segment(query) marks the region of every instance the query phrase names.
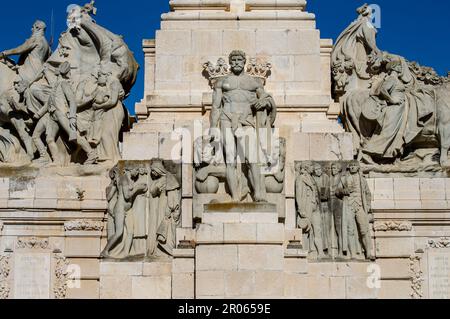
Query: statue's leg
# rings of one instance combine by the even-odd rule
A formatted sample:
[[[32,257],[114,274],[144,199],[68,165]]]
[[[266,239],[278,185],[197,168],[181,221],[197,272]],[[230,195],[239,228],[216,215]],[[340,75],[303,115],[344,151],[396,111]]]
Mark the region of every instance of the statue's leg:
[[[261,165],[262,159],[258,157],[262,156],[259,145],[257,145],[259,141],[257,137],[257,133],[255,129],[248,127],[246,127],[243,135],[238,138],[238,153],[243,155],[248,166],[249,176],[249,181],[253,189],[253,195],[255,202],[266,202],[266,195],[265,180],[263,175],[261,172]]]
[[[323,249],[323,244],[322,223],[322,217],[320,211],[321,210],[317,210],[312,213],[312,226],[314,230],[314,245],[316,246],[318,253],[318,258],[321,259],[325,258],[325,255]]]
[[[125,213],[123,207],[122,207],[118,209],[116,209],[114,214],[115,218],[114,223],[115,221],[115,232],[114,234],[108,242],[105,248],[101,254],[102,257],[108,257],[111,250],[112,249],[116,246],[122,237],[124,232],[125,217]],[[117,204],[120,205],[120,203]]]
[[[355,227],[355,219],[353,206],[348,209],[348,216],[346,217],[347,221],[346,226],[347,229],[343,228],[345,229],[343,230],[347,232],[347,241],[348,245],[347,249],[348,253],[348,257],[351,259],[355,258],[357,254],[356,242],[358,239],[357,233],[357,229]]]
[[[226,164],[226,170],[227,180],[228,186],[230,190],[233,202],[240,202],[240,188],[238,184],[238,179],[237,174],[241,174],[237,170],[237,161],[236,140],[235,136],[231,127],[231,123],[228,121],[221,121],[221,129],[222,141],[225,154]]]
[[[51,119],[47,122],[46,135],[46,141],[52,157],[54,162],[60,165],[62,165],[63,164],[56,141],[59,131],[59,127],[58,123]]]
[[[87,165],[96,163],[98,159],[96,152],[90,145],[88,141],[80,135],[78,131],[76,133],[76,141],[79,146],[85,151],[88,157],[87,161],[84,163]],[[72,131],[69,120],[66,116],[61,113],[62,112],[57,111],[56,113],[59,123],[65,132],[69,135],[70,135]]]
[[[362,238],[362,243],[364,247],[365,255],[367,259],[373,259],[372,250],[372,243],[370,233],[370,229],[368,217],[367,213],[366,213],[362,207],[360,207],[356,212],[356,223]]]
[[[46,131],[46,126],[49,121],[48,115],[46,115],[40,119],[37,124],[33,133],[32,138],[33,141],[41,157],[37,160],[40,162],[46,163],[50,163],[51,159],[47,151],[47,149],[45,145],[42,141],[41,137]]]
[[[34,152],[32,139],[26,131],[26,126],[23,120],[24,119],[20,119],[12,117],[11,122],[15,128],[19,136],[23,143],[24,143],[27,154],[30,157],[31,161],[34,157]]]
[[[98,109],[100,110],[95,110],[95,118],[93,126],[93,135],[89,142],[93,147],[99,146],[101,138],[102,134],[102,130],[104,110],[102,109]]]

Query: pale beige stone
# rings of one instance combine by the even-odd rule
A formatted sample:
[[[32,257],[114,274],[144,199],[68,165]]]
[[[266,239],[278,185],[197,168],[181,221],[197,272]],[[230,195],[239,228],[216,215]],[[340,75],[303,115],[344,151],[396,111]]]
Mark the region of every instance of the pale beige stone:
[[[450,206],[448,206],[448,202],[445,200],[422,200],[421,203],[421,208],[427,210],[439,210],[446,209]]]
[[[289,53],[288,44],[288,36],[286,31],[282,30],[256,30],[256,54],[264,56],[279,55],[285,55]]]
[[[393,200],[377,200],[372,202],[372,209],[378,210],[385,209],[395,209],[395,201]]]
[[[158,133],[124,133],[123,153],[122,155],[124,160],[150,160],[158,157],[158,147],[142,147],[142,140],[149,145],[158,145]]]
[[[8,199],[9,197],[9,191],[10,179],[8,178],[0,178],[0,199]]]
[[[183,56],[176,56],[174,52],[166,55],[157,55],[156,60],[156,85],[160,82],[177,82],[182,80],[182,73],[179,71],[182,70],[183,64]],[[174,87],[172,90],[176,90],[178,88]]]
[[[197,243],[201,244],[204,243],[223,243],[224,239],[224,224],[200,224],[197,229],[197,233],[196,237],[197,239]]]
[[[273,298],[281,298],[284,294],[284,277],[283,279],[284,273],[281,271],[268,271],[262,270],[256,272],[255,277],[255,286],[257,294],[261,296]]]
[[[179,274],[173,274],[172,279],[172,299],[194,299],[195,295],[195,279],[193,273],[181,273]]]
[[[156,31],[156,41],[157,45],[156,47],[157,55],[165,54],[168,55],[185,55],[190,54],[191,50],[191,30],[179,30],[175,31]]]
[[[132,299],[132,277],[120,274],[120,275],[115,274],[114,276],[102,276],[100,280],[100,299]]]
[[[227,270],[238,270],[238,247],[235,245],[213,245],[203,246],[204,245],[196,247],[196,269],[199,271]]]
[[[82,201],[81,202],[80,209],[83,210],[101,210],[105,211],[108,207],[108,204],[106,200],[84,200]]]
[[[172,273],[172,262],[147,262],[143,264],[143,275],[144,277],[151,276],[170,276]]]
[[[414,201],[420,200],[420,182],[419,178],[394,178],[394,197],[396,201]]]
[[[383,279],[407,279],[411,277],[410,268],[410,258],[389,258],[387,259],[383,258],[377,260],[377,265],[380,265],[381,277]]]
[[[286,298],[301,299],[305,298],[308,294],[308,288],[307,284],[309,279],[304,275],[285,273],[283,277],[284,277],[284,297]]]
[[[255,30],[228,30],[224,29],[222,39],[223,39],[222,52],[223,55],[228,55],[233,50],[239,49],[245,51],[248,55],[252,56],[256,54],[256,35]]]
[[[374,180],[374,186],[373,197],[374,201],[379,201],[394,200],[394,180],[391,178],[377,178],[375,179]]]
[[[255,243],[257,240],[257,224],[224,224],[224,242],[229,243]]]
[[[239,223],[241,219],[241,214],[237,213],[213,213],[205,212],[204,214],[203,212],[202,222],[205,224],[215,224],[234,223]]]
[[[77,211],[81,210],[81,208],[82,202],[79,200],[58,200],[57,203],[57,209],[62,210],[77,210]]]
[[[253,295],[257,292],[255,284],[255,272],[249,271],[235,271],[231,272],[225,272],[225,297],[244,297]]]
[[[285,55],[281,55],[279,56],[274,56],[270,58],[270,61],[273,66],[273,71],[271,76],[270,81],[267,86],[267,90],[271,92],[284,90],[285,84],[284,82],[293,81],[294,79],[294,60],[293,56]],[[277,83],[280,86],[277,90],[276,88]]]
[[[446,201],[446,196],[445,179],[441,178],[420,178],[420,193],[422,201],[432,200],[441,201]]]
[[[100,274],[102,278],[106,276],[113,276],[119,274],[129,276],[142,276],[143,272],[143,262],[106,262],[102,261],[100,264]]]
[[[70,265],[74,265],[78,267],[80,267],[81,272],[80,275],[82,279],[98,279],[100,276],[100,263],[98,259],[78,258],[69,258],[68,260],[70,264]]]
[[[75,288],[68,287],[67,291],[67,295],[66,298],[69,299],[99,299],[100,297],[100,282],[97,280],[82,280],[79,282],[80,286],[78,287],[73,287]]]
[[[284,242],[284,237],[285,233],[284,226],[283,224],[257,224],[256,227],[256,239],[258,243],[275,244]]]
[[[295,55],[295,80],[301,82],[318,82],[318,90],[320,90],[321,72],[321,64],[320,55]]]
[[[15,199],[10,199],[5,206],[10,209],[29,209],[34,207],[34,200],[32,199],[19,199],[13,200]]]
[[[399,209],[404,210],[409,209],[407,210],[414,209],[421,209],[422,207],[422,202],[419,200],[396,200],[395,203],[395,209]]]
[[[224,271],[196,271],[196,295],[198,298],[205,297],[213,297],[211,296],[223,297],[225,293],[225,282],[224,278],[225,274]]]
[[[177,162],[181,161],[182,149],[182,140],[180,135],[173,133],[159,133],[159,152],[158,159],[173,161]]]
[[[171,276],[154,276],[150,277],[132,277],[132,299],[171,299],[172,284],[172,280]]]
[[[376,241],[376,253],[377,257],[401,257],[408,258],[415,252],[414,245],[414,238],[410,237],[401,238],[389,237],[385,237],[381,238],[379,237]]]
[[[320,55],[320,34],[318,30],[288,30],[288,49],[290,54],[307,55]]]
[[[291,198],[287,198],[289,199],[286,199],[286,216],[285,223],[286,229],[296,229],[297,225],[297,214],[295,204],[295,199]]]
[[[185,197],[192,197],[193,193],[193,169],[192,165],[188,164],[183,164],[182,167],[182,196]]]
[[[285,258],[284,263],[284,269],[286,273],[305,274],[309,273],[309,267],[308,262],[306,258]]]
[[[219,55],[219,56],[223,53],[222,46],[222,30],[193,30],[191,35],[192,51],[192,55],[204,55],[206,51],[211,55]]]
[[[379,299],[411,299],[412,287],[411,279],[407,280],[385,280],[381,281],[381,287],[378,296]]]
[[[328,297],[328,299],[345,299],[346,297],[346,281],[344,277],[331,277],[330,280],[330,287]]]
[[[362,277],[352,277],[346,277],[346,299],[376,299],[379,293],[379,289],[375,288],[370,288],[368,284],[368,276]]]
[[[241,213],[240,216],[240,223],[247,223],[254,224],[259,223],[270,224],[274,224],[278,223],[278,217],[279,217],[277,212],[271,213],[266,212],[264,213]]]
[[[238,257],[239,265],[239,270],[252,270],[281,271],[283,268],[283,250],[281,245],[239,245],[238,249],[239,259]]]
[[[192,199],[182,199],[182,227],[185,228],[192,228],[193,226],[193,203]]]
[[[48,177],[50,178],[38,178],[35,180],[36,186],[35,198],[38,199],[57,199],[58,197],[58,185],[57,180],[56,178],[52,178]]]
[[[185,258],[175,258],[173,261],[173,273],[175,274],[190,273],[194,273],[195,269],[195,261],[192,257],[191,259]]]

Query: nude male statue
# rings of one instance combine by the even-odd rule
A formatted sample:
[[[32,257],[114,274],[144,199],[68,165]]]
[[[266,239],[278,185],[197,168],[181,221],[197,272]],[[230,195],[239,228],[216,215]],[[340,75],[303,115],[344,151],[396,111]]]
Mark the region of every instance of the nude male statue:
[[[255,202],[265,202],[266,193],[264,180],[261,171],[261,165],[263,160],[260,155],[262,149],[258,139],[258,130],[268,125],[275,106],[271,97],[264,90],[263,83],[256,78],[245,73],[246,57],[243,51],[233,51],[229,57],[231,73],[219,79],[215,85],[213,97],[213,107],[211,113],[211,129],[220,127],[221,141],[224,149],[225,157],[227,182],[231,193],[233,202],[238,202],[242,200],[241,187],[242,179],[239,165],[243,162],[248,165],[248,179],[253,190],[253,198]],[[250,144],[242,136],[250,137]]]

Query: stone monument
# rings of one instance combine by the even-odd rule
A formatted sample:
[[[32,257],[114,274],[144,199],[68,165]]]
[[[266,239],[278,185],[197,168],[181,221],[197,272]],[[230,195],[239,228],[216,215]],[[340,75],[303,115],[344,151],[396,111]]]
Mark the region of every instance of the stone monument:
[[[155,39],[143,41],[145,68],[144,99],[135,105],[137,121],[131,122],[124,103],[136,79],[138,65],[123,38],[97,24],[93,17],[98,13],[94,1],[83,6],[70,5],[67,12],[67,31],[62,34],[54,53],[45,39],[46,25],[41,20],[34,23],[31,37],[16,49],[2,51],[0,60],[0,298],[185,299],[220,298],[225,299],[266,298],[321,299],[420,299],[449,297],[450,180],[448,176],[449,125],[446,121],[450,81],[429,68],[378,48],[369,5],[357,9],[358,18],[335,41],[320,38],[314,14],[307,12],[305,0],[170,0],[171,11],[164,14]]]

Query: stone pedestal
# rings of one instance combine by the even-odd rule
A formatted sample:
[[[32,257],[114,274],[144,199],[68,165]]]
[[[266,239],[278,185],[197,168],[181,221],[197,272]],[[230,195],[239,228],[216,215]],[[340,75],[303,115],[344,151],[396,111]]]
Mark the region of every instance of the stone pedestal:
[[[198,226],[197,235],[196,260],[196,298],[278,298],[283,296],[283,281],[279,278],[283,276],[284,225],[278,223],[278,216],[275,205],[269,204],[213,204],[205,206],[202,223]]]

